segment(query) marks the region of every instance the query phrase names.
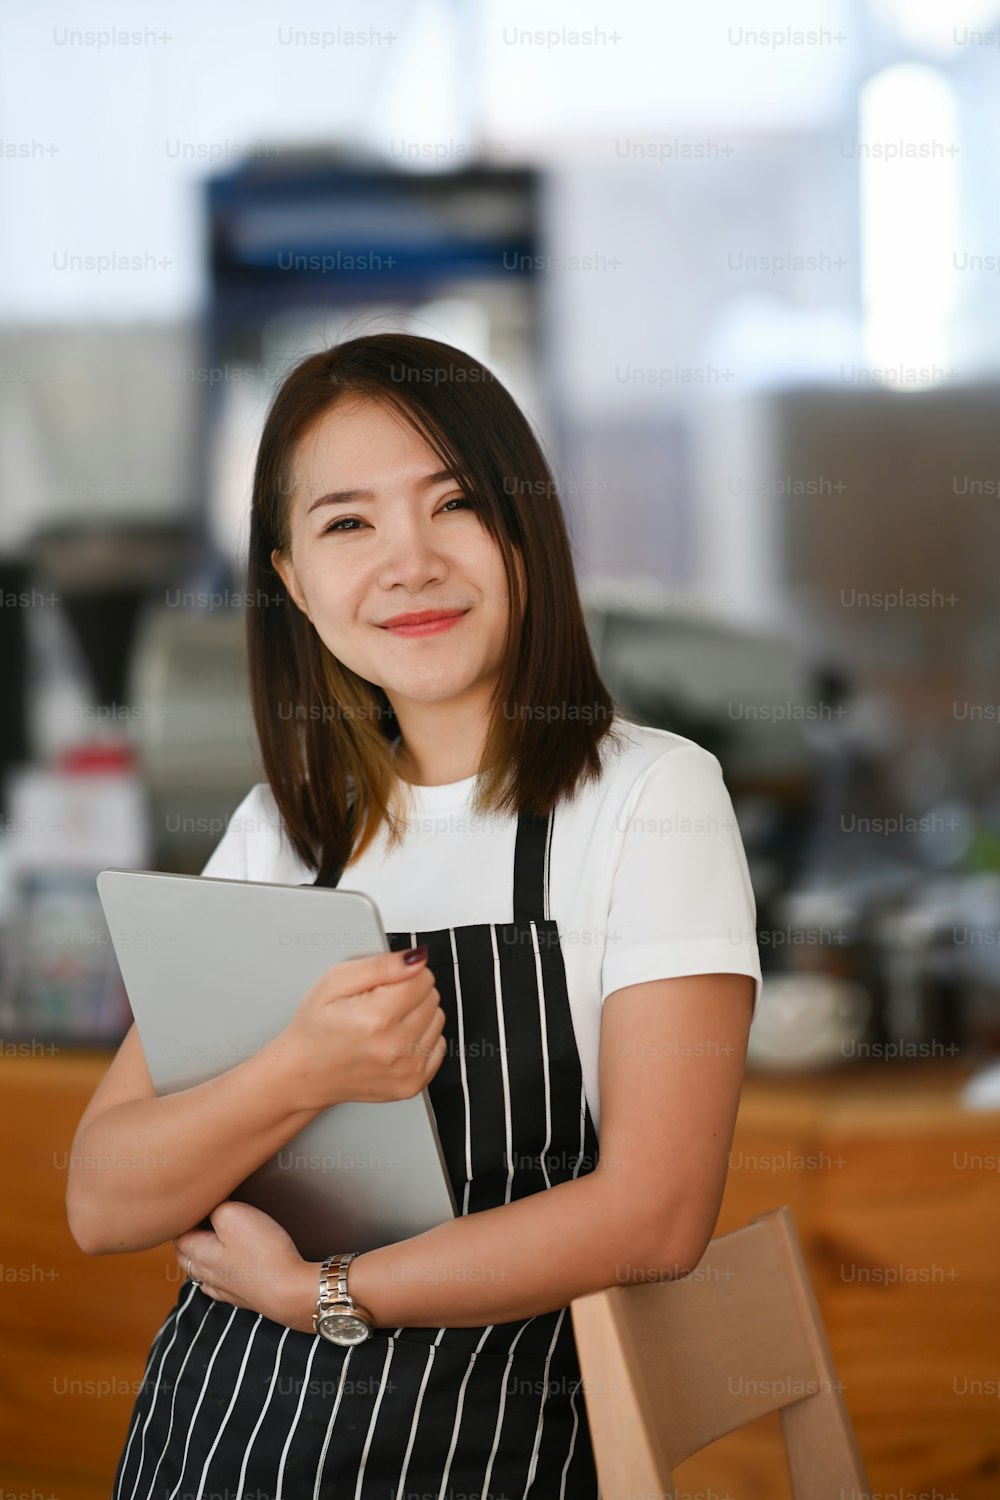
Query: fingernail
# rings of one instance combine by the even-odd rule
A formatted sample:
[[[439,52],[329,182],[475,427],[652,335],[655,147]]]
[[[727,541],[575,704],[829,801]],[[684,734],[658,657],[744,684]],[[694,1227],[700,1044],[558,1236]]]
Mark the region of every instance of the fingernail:
[[[412,965],[421,962],[428,956],[428,945],[424,944],[403,951],[404,964]]]

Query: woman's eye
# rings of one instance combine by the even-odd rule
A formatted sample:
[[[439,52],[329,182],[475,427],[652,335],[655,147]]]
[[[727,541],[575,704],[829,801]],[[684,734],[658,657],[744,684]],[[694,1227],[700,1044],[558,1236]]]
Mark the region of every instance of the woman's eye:
[[[345,529],[348,522],[354,521],[358,521],[359,518],[345,517],[328,525],[321,530],[321,535],[334,531]]]
[[[338,531],[355,530],[355,526],[348,524],[355,521],[358,525],[366,524],[357,517],[343,517],[331,523],[322,529],[319,535],[324,535],[330,532]],[[465,494],[451,497],[441,505],[441,509],[457,504],[472,508],[472,502]]]

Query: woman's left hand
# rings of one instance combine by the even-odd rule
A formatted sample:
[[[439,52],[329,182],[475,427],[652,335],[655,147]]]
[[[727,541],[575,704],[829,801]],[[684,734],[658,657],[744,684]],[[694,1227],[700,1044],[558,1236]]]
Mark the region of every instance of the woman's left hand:
[[[180,1267],[187,1277],[189,1258],[192,1263],[190,1275],[201,1283],[201,1290],[215,1300],[255,1311],[285,1326],[312,1334],[312,1317],[319,1291],[318,1263],[306,1262],[285,1230],[271,1217],[249,1204],[226,1199],[209,1214],[214,1229],[192,1229],[172,1240]]]

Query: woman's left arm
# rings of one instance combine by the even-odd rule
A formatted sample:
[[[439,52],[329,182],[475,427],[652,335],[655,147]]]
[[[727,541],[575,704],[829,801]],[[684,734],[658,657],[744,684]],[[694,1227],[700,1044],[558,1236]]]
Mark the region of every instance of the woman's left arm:
[[[505,1205],[450,1220],[410,1239],[361,1254],[349,1265],[349,1293],[381,1329],[399,1326],[477,1326],[527,1318],[568,1305],[575,1297],[612,1285],[682,1276],[697,1266],[714,1231],[723,1194],[744,1071],[755,981],[748,973],[711,973],[652,980],[616,990],[604,999],[599,1064],[602,1107],[599,1162],[594,1171]],[[174,1241],[182,1268],[190,1255],[207,1292],[222,1302],[251,1307],[294,1329],[311,1333],[321,1263],[303,1261],[277,1224],[245,1205],[227,1202],[212,1214],[215,1231],[192,1230]]]

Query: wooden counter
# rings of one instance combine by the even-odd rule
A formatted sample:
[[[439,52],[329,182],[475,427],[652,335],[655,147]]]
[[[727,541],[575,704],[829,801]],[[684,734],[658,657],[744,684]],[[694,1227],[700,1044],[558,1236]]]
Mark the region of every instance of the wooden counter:
[[[985,1500],[1000,1491],[1000,1111],[964,1111],[954,1100],[970,1069],[966,1064],[878,1061],[803,1080],[749,1075],[740,1110],[719,1234],[785,1202],[792,1208],[873,1489],[890,1495]],[[129,1256],[85,1257],[66,1226],[64,1200],[69,1151],[77,1123],[112,1054],[66,1051],[52,1057],[4,1055],[0,1095],[3,1295],[0,1304],[0,1451],[4,1456],[4,1491],[35,1491],[64,1500],[106,1500],[150,1342],[175,1299],[181,1276],[170,1246]],[[778,1500],[789,1494],[775,1416],[689,1460],[676,1475],[682,1491],[745,1500]]]

